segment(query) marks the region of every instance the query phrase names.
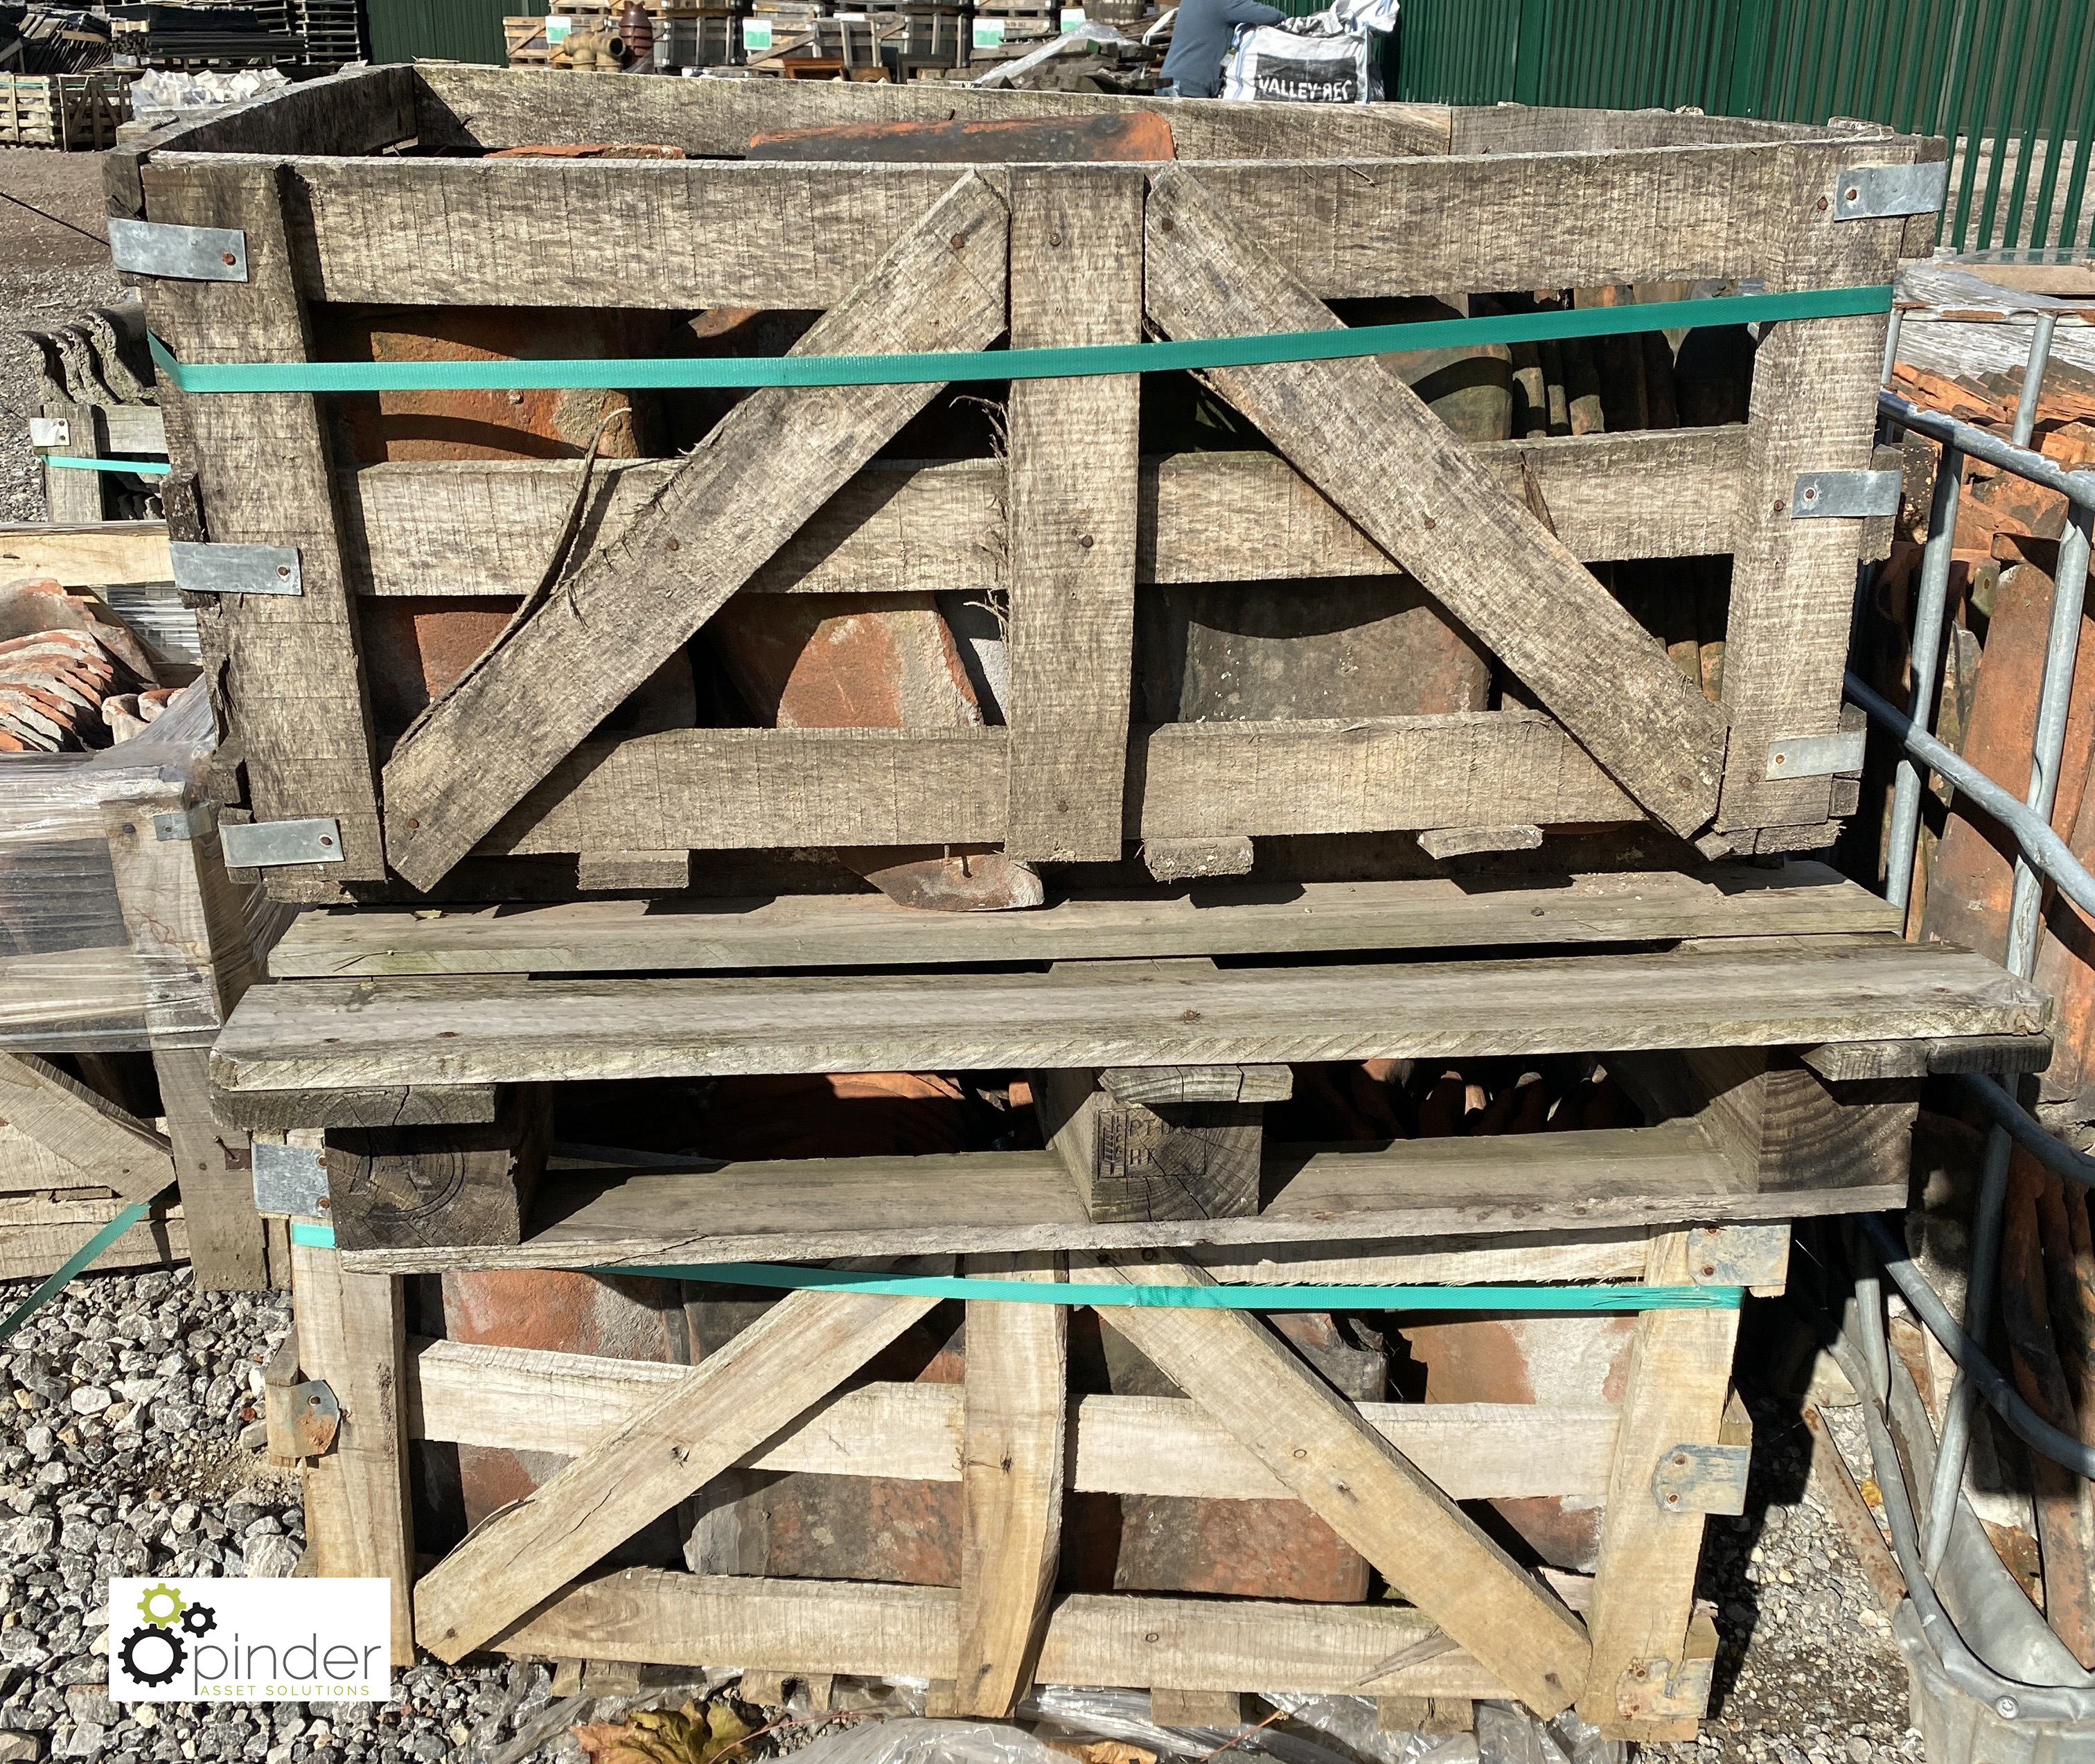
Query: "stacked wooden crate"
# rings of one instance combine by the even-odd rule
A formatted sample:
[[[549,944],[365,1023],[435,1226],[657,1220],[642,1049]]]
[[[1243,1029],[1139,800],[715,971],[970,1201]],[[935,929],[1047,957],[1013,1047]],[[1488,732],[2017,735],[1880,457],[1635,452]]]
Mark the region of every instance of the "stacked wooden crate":
[[[118,128],[130,119],[130,76],[119,72],[36,75],[0,74],[0,146],[50,147],[66,150],[101,150],[115,145]]]
[[[974,386],[763,390],[742,399],[383,393],[174,395],[169,512],[190,543],[296,548],[302,593],[221,596],[204,625],[246,805],[286,842],[271,891],[315,905],[216,1043],[216,1104],[290,1177],[302,1366],[340,1401],[340,1435],[310,1466],[307,1512],[321,1571],[394,1577],[397,1646],[921,1678],[953,1710],[1003,1714],[1034,1679],[1147,1688],[1160,1713],[1213,1716],[1245,1691],[1374,1695],[1393,1727],[1501,1694],[1644,1740],[1692,1736],[1709,1692],[1714,1635],[1692,1593],[1703,1518],[1743,1498],[1731,1363],[1740,1289],[1780,1287],[1790,1220],[1900,1204],[1918,1086],[1931,1069],[2021,1069],[2045,1057],[2045,1001],[1980,956],[1903,943],[1884,904],[1813,863],[1840,828],[1841,676],[1862,520],[1805,517],[1799,476],[1870,466],[1881,312],[1705,338],[1751,355],[1736,411],[1673,399],[1674,346],[1624,358],[1642,426],[1553,432],[1548,360],[1474,351]],[[1925,216],[1843,197],[1940,143],[1687,116],[1379,106],[1351,111],[731,81],[563,81],[427,67],[292,94],[115,168],[115,199],[147,220],[242,231],[246,279],[150,282],[152,327],[182,363],[521,357],[966,351],[1309,331],[1561,290],[1759,281],[1779,294],[1885,285]],[[1455,1331],[1370,1287],[1516,1286],[1504,1309],[1578,1305],[1608,1383],[1464,1396],[1459,1370],[1390,1405],[1387,1358],[1459,1359]],[[1083,1557],[1089,1499],[1227,1507],[1251,1546],[1239,1577]],[[782,1146],[799,1108],[916,1086],[991,1108],[998,1128],[938,1150]],[[1055,1287],[1053,1304],[915,1290],[796,1290],[790,1264],[848,1257]],[[1125,1287],[1322,1287],[1312,1319],[1114,1302]],[[805,1523],[839,1474],[910,1512],[918,1553]],[[870,715],[850,646],[930,629],[943,662]],[[1114,140],[1100,163],[1044,163],[982,123]],[[768,1149],[696,1156],[731,1095],[773,1131]],[[780,647],[858,714],[801,715],[804,676],[760,687]],[[1358,1131],[1293,1138],[1341,1082],[1365,1102]],[[1510,1515],[1567,1500],[1588,1514],[1574,1547]],[[1348,1344],[1333,1316],[1396,1306],[1379,1351]],[[1455,1502],[1494,1500],[1526,1541],[1508,1551]],[[1019,900],[1031,911],[926,912],[911,898]],[[1499,376],[1496,429],[1468,429],[1479,376]],[[965,606],[993,609],[962,690]],[[1304,1552],[1332,1570],[1308,1596],[1285,1566]]]

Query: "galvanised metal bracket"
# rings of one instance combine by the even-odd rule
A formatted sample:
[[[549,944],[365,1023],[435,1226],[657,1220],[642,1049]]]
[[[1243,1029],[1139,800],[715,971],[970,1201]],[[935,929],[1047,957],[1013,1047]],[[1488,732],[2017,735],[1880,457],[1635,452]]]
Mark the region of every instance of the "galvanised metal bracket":
[[[340,863],[344,860],[338,822],[333,818],[227,824],[220,830],[224,861],[229,870],[296,865]]]
[[[325,1381],[315,1379],[286,1386],[267,1385],[264,1392],[264,1418],[268,1452],[272,1457],[294,1460],[322,1457],[333,1448],[339,1432],[341,1413],[338,1399]]]
[[[171,542],[168,547],[176,586],[186,592],[212,594],[260,594],[299,596],[303,592],[299,553],[295,548],[248,545]]]
[[[1763,777],[1766,781],[1827,776],[1859,772],[1865,760],[1866,731],[1859,730],[1816,735],[1779,737],[1770,743]]]
[[[250,1147],[255,1202],[258,1213],[310,1218],[329,1217],[329,1180],[324,1154],[320,1148],[257,1141]]]
[[[1692,1283],[1714,1287],[1779,1287],[1786,1277],[1790,1236],[1788,1223],[1736,1222],[1718,1226],[1691,1228],[1687,1235],[1688,1274]]]
[[[1925,163],[1851,168],[1842,172],[1834,184],[1833,217],[1836,221],[1930,215],[1940,211],[1945,200],[1949,167],[1946,160]]]
[[[70,425],[68,419],[37,416],[32,416],[29,420],[30,442],[33,449],[63,449],[70,446]]]
[[[1796,479],[1789,506],[1791,518],[1867,518],[1897,515],[1902,491],[1903,474],[1897,471],[1823,471],[1801,473]]]
[[[207,799],[181,811],[156,814],[154,817],[155,839],[159,842],[189,841],[207,835],[216,827],[216,804]]]
[[[245,282],[249,280],[246,242],[244,231],[111,218],[107,224],[113,265],[118,271],[167,279]]]
[[[1679,1443],[1662,1456],[1653,1476],[1653,1492],[1657,1503],[1665,1512],[1736,1516],[1744,1513],[1750,1451],[1748,1446],[1731,1444],[1700,1445]]]

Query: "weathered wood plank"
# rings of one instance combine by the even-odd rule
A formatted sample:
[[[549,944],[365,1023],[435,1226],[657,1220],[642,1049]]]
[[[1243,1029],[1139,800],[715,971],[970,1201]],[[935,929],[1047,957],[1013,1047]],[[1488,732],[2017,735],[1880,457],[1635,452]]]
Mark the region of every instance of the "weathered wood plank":
[[[0,1280],[45,1279],[117,1216],[124,1203],[98,1187],[33,1194],[0,1194]],[[178,1204],[150,1214],[120,1236],[95,1261],[98,1270],[163,1266],[188,1259],[186,1226]],[[0,1137],[0,1156],[11,1158],[29,1142]]]
[[[160,582],[172,580],[166,525],[163,521],[108,521],[79,525],[44,524],[0,525],[0,576],[11,579],[24,576],[48,577],[71,588]]]
[[[1649,1128],[1417,1142],[1357,1150],[1275,1146],[1265,1169],[1266,1207],[1255,1217],[1093,1226],[1060,1161],[1040,1152],[743,1163],[699,1173],[602,1174],[587,1187],[572,1179],[560,1213],[520,1248],[387,1251],[356,1262],[420,1273],[462,1267],[581,1267],[821,1259],[861,1253],[963,1252],[1195,1244],[1262,1246],[1273,1279],[1344,1284],[1366,1278],[1413,1283],[1467,1278],[1442,1256],[1421,1270],[1415,1250],[1372,1272],[1392,1247],[1457,1234],[1788,1218],[1896,1207],[1904,1183],[1836,1183],[1820,1189],[1756,1187],[1694,1122],[1669,1122]],[[1345,1244],[1356,1261],[1318,1260],[1309,1246]],[[1544,1274],[1509,1270],[1503,1278],[1575,1277],[1554,1260]],[[1247,1253],[1217,1248],[1208,1260]]]
[[[793,1294],[705,1360],[629,1423],[476,1531],[420,1582],[415,1596],[416,1639],[441,1657],[454,1661],[481,1647],[649,1521],[701,1486],[829,1392],[926,1312],[935,1300],[811,1291]]]
[[[525,1237],[551,1134],[551,1099],[542,1091],[523,1087],[507,1091],[495,1121],[485,1124],[333,1129],[325,1135],[331,1217],[338,1248],[373,1250],[418,1245],[516,1244]]]
[[[313,397],[298,394],[185,396],[163,388],[172,465],[178,474],[194,476],[210,541],[296,547],[300,555],[301,594],[228,595],[204,625],[207,669],[231,725],[225,733],[246,762],[250,804],[258,820],[332,817],[340,821],[342,862],[272,869],[269,886],[277,898],[333,898],[340,883],[384,878],[372,730],[359,656],[355,603],[344,577],[332,436]],[[245,231],[250,279],[246,282],[151,281],[145,290],[149,324],[184,363],[302,362],[311,354],[308,318],[289,256],[290,175],[262,161],[193,155],[175,170],[154,162],[144,174],[153,220]]]
[[[1539,1714],[1548,1717],[1570,1705],[1585,1682],[1591,1651],[1583,1625],[1540,1583],[1527,1575],[1428,1479],[1263,1326],[1248,1314],[1215,1309],[1129,1308],[1115,1311],[1113,1325],[1375,1567],[1394,1588]],[[1132,1272],[1108,1256],[1072,1273],[1074,1278],[1196,1286],[1210,1283],[1202,1271],[1168,1257],[1139,1261]]]
[[[938,390],[934,385],[769,390],[739,403],[617,541],[569,578],[399,745],[385,769],[389,858],[400,874],[421,887],[433,883],[639,684]],[[796,347],[803,354],[982,348],[1004,329],[1006,210],[987,183],[969,173]],[[612,848],[661,850],[689,842],[630,836],[600,843]]]
[[[1078,894],[1024,914],[923,914],[874,894],[721,899],[677,908],[641,900],[413,912],[371,908],[301,915],[268,956],[275,978],[782,967],[835,967],[1313,952],[1335,951],[1664,941],[1680,938],[1898,931],[1899,914],[1880,898],[1821,864],[1792,863],[1777,869],[1724,865],[1696,872],[1632,872],[1558,878],[1553,886],[1481,892],[1447,879],[1294,885],[1281,891],[1229,883],[1150,898]],[[332,1125],[324,1122],[256,1122],[255,1125]]]
[[[1204,377],[1262,429],[1318,486],[1487,645],[1653,818],[1683,837],[1698,832],[1715,809],[1723,751],[1723,719],[1658,645],[1522,503],[1505,494],[1474,464],[1401,379],[1375,361],[1292,364],[1216,370]],[[1339,322],[1309,288],[1239,243],[1226,198],[1218,202],[1189,172],[1174,167],[1153,180],[1148,218],[1146,303],[1148,319],[1174,339],[1237,335],[1248,324],[1277,332],[1336,329]],[[1504,815],[1499,823],[1534,821],[1529,815]]]
[[[964,1494],[957,1651],[955,1675],[956,1714],[1004,1718],[1030,1691],[1058,1566],[1061,1525],[1067,1381],[1067,1309],[1061,1305],[969,1301],[966,1309],[967,1344],[960,1471]],[[1059,1257],[1045,1256],[971,1258],[967,1273],[991,1279],[1052,1280],[1059,1277]]]
[[[168,1139],[67,1074],[34,1055],[0,1052],[0,1119],[74,1168],[76,1180],[107,1186],[128,1203],[147,1200],[172,1183],[176,1174]]]
[[[663,1364],[440,1340],[412,1343],[406,1392],[409,1437],[577,1456],[624,1426],[682,1375],[680,1368]],[[1596,1497],[1606,1493],[1618,1426],[1614,1409],[1490,1404],[1360,1404],[1361,1414],[1456,1500],[1559,1495]],[[1234,1500],[1295,1498],[1252,1453],[1187,1398],[1087,1396],[1068,1402],[1066,1426],[1074,1445],[1069,1485],[1076,1491]],[[878,1383],[829,1397],[740,1462],[738,1469],[960,1482],[965,1452],[961,1386]],[[1539,1434],[1550,1441],[1547,1453],[1535,1449]]]
[[[1013,859],[1061,862],[1117,859],[1121,855],[1134,633],[1140,377],[1113,376],[1015,382],[1009,390],[1008,468],[1009,811],[1003,844]],[[1018,169],[1011,172],[1011,346],[1017,348],[1139,342],[1143,331],[1143,176],[1135,170],[1086,166]]]
[[[220,1123],[211,1111],[207,1048],[159,1047],[153,1059],[170,1137],[176,1175],[184,1199],[190,1252],[198,1286],[205,1290],[259,1291],[282,1287],[291,1275],[280,1253],[272,1266],[270,1235],[255,1204],[250,1137],[246,1130]]]
[[[957,1592],[951,1588],[708,1576],[634,1569],[572,1586],[492,1644],[499,1651],[542,1657],[585,1656],[694,1665],[732,1658],[758,1669],[951,1679],[955,1667]],[[1108,1686],[1209,1688],[1219,1682],[1304,1693],[1361,1694],[1364,1682],[1383,1692],[1501,1698],[1506,1688],[1460,1649],[1374,1676],[1375,1668],[1435,1631],[1420,1613],[1400,1605],[1315,1605],[1233,1600],[1183,1600],[1116,1595],[1061,1597],[1052,1610],[1039,1670],[1043,1682]]]
[[[395,462],[346,474],[350,577],[359,591],[379,595],[525,595],[541,576],[574,498],[575,467],[568,462]],[[751,579],[741,593],[990,592],[1007,584],[1002,546],[1004,467],[997,460],[958,460],[928,464],[875,461],[854,476]],[[1505,490],[1520,491],[1523,458],[1534,473],[1566,549],[1582,561],[1719,554],[1731,550],[1745,428],[1719,428],[1574,436],[1474,445],[1470,454]],[[1145,458],[1140,464],[1135,570],[1137,583],[1262,581],[1400,574],[1397,566],[1278,455],[1213,452]],[[675,468],[672,460],[603,464],[576,542],[584,558],[623,528]],[[10,542],[0,529],[0,563]]]
[[[1087,1218],[1094,1224],[1254,1216],[1259,1212],[1263,1108],[1258,1102],[1162,1100],[1150,1103],[1120,1097],[1104,1088],[1092,1069],[1034,1071],[1030,1078],[1043,1138],[1074,1181]]]
[[[1982,957],[1939,945],[1859,943],[1827,947],[1210,970],[1156,965],[1103,965],[1079,982],[1058,975],[930,973],[629,980],[307,981],[255,989],[243,1000],[215,1046],[211,1078],[228,1091],[764,1073],[1213,1064],[1758,1046],[2041,1030],[2050,1000]]]

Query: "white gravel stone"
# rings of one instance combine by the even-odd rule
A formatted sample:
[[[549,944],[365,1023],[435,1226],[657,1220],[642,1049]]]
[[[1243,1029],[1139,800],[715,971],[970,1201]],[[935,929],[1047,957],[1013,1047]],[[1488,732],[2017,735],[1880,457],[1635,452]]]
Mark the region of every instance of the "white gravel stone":
[[[87,1416],[99,1414],[110,1408],[114,1399],[111,1392],[101,1387],[89,1385],[76,1388],[71,1394],[68,1405],[76,1414]]]

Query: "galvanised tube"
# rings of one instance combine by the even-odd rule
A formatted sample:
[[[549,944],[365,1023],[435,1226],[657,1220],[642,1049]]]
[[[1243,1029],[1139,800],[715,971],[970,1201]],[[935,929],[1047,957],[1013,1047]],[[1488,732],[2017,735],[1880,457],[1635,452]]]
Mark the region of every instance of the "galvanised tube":
[[[2062,494],[2078,507],[2095,507],[2095,474],[2066,471],[2039,452],[2013,446],[1986,430],[1913,404],[1894,393],[1880,390],[1878,398],[1879,412],[1911,430],[1958,449],[1961,452],[2023,477]]]
[[[2045,1130],[1997,1080],[1971,1074],[1958,1074],[1958,1082],[1994,1120],[2051,1172],[2084,1188],[2095,1188],[2095,1158],[2073,1149]]]
[[[1875,721],[1898,738],[1914,757],[1939,773],[2014,834],[2036,866],[2053,880],[2073,903],[2095,918],[2095,880],[2050,827],[2021,802],[1915,725],[1912,718],[1890,704],[1850,671],[1846,677],[1846,695]]]
[[[1938,463],[1913,623],[1910,722],[1922,730],[1930,726],[1940,673],[1940,649],[1963,465],[1963,453],[1954,443],[1945,441]],[[1885,894],[1891,904],[1903,910],[1908,904],[1917,856],[1922,780],[1911,757],[1902,753],[1897,763],[1888,847]],[[1879,407],[1892,396],[1882,394]]]
[[[2056,322],[2056,313],[2047,311],[2037,314],[2011,439],[2015,446],[2027,449],[2032,439],[2042,382]]]
[[[2006,1130],[1997,1125],[1988,1132],[1980,1189],[1977,1201],[1965,1309],[1965,1331],[1983,1351],[1997,1278],[2011,1144]],[[1945,1407],[1940,1445],[1929,1493],[1925,1566],[1930,1576],[1938,1571],[1947,1548],[1968,1453],[1976,1391],[1971,1373],[1959,1362]]]

